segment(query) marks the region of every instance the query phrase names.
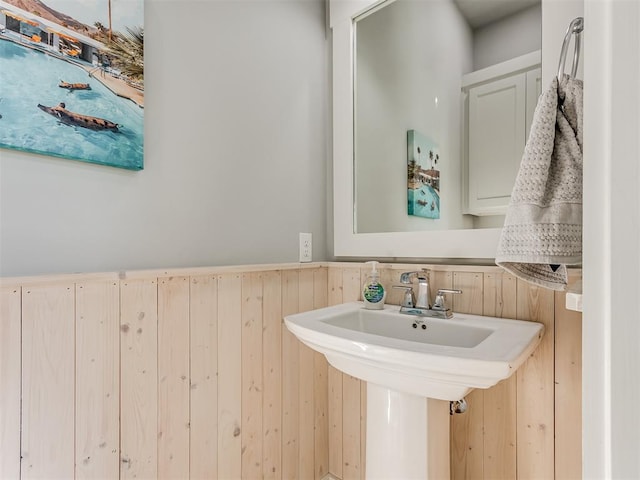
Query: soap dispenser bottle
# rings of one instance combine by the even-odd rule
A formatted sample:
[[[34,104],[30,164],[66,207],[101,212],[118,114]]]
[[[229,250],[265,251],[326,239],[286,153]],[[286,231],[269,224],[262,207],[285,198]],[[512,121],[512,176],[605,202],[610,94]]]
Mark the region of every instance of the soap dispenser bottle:
[[[377,271],[378,261],[370,261],[365,264],[367,265],[371,265],[371,271],[367,276],[363,288],[362,296],[365,308],[375,310],[379,310],[383,309],[386,296],[386,292],[379,279],[379,272]]]

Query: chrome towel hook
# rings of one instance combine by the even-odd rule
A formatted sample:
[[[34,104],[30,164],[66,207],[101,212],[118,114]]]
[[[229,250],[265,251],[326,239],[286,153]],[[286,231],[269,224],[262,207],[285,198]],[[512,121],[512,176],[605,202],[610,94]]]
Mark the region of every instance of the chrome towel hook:
[[[575,35],[574,44],[574,52],[571,72],[571,76],[575,77],[577,72],[581,47],[581,35],[584,28],[584,21],[583,17],[578,17],[572,20],[568,28],[563,42],[560,56],[557,76],[559,80],[564,72],[567,52],[569,46],[571,35]]]

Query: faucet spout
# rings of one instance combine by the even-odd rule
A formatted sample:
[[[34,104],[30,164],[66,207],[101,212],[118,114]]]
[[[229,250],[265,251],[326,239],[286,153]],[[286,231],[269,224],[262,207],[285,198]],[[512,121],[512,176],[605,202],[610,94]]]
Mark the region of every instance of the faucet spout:
[[[415,301],[415,308],[430,309],[429,288],[428,277],[425,272],[417,271],[405,272],[400,275],[400,282],[404,284],[411,284],[414,279],[418,279],[418,289]]]

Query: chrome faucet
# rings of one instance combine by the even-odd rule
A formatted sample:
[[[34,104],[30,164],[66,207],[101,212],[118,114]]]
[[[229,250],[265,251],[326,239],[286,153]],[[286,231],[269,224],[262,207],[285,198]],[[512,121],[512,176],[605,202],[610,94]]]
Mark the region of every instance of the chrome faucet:
[[[461,294],[462,290],[452,289],[438,289],[433,306],[430,305],[429,292],[428,273],[424,271],[413,271],[400,274],[400,279],[401,285],[392,287],[399,289],[405,289],[405,294],[400,307],[400,313],[425,317],[450,318],[453,316],[452,311],[446,306],[444,293]],[[418,279],[418,289],[417,296],[413,293],[412,283],[414,279]]]
[[[418,308],[430,309],[431,308],[429,300],[429,292],[428,273],[421,271],[415,271],[411,272],[405,272],[401,274],[400,281],[403,284],[412,284],[414,278],[418,280],[418,290],[413,307]]]

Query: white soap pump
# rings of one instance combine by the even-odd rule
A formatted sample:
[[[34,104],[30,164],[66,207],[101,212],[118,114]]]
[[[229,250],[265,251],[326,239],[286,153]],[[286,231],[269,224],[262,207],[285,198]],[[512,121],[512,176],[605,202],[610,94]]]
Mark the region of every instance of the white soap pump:
[[[363,287],[362,295],[365,308],[375,310],[383,309],[386,296],[386,292],[379,280],[379,273],[376,267],[380,264],[376,261],[370,261],[365,263],[367,265],[371,265],[371,272],[368,274]]]

